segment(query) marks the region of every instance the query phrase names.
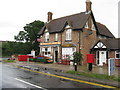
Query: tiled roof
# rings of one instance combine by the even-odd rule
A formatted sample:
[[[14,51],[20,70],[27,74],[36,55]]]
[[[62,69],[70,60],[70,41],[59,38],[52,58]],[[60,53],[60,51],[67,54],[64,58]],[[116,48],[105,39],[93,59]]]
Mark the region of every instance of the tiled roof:
[[[114,38],[114,36],[109,30],[106,26],[100,23],[96,22],[97,27],[98,31],[99,34],[102,35]]]
[[[73,28],[71,29],[82,29],[84,26],[87,20],[90,15],[90,13],[82,12],[77,14],[76,14],[64,17],[63,17],[56,19],[53,20],[46,24],[41,30],[38,34],[42,34],[45,28],[47,28],[50,33],[59,32],[61,32],[65,26],[66,22],[67,23]]]
[[[47,28],[50,34],[51,33],[59,32],[63,31],[64,28],[67,22],[72,28],[73,29],[79,29],[79,30],[83,28],[86,22],[91,14],[93,15],[92,12],[88,13],[84,12],[80,12],[82,13],[75,14],[68,16],[63,17],[56,19],[54,19],[48,23],[42,28],[38,34],[40,35],[43,34],[45,29]],[[114,35],[110,32],[106,26],[97,22],[95,23],[97,28],[97,33],[101,35],[104,35],[105,36],[114,38]]]
[[[110,38],[106,39],[101,39],[97,41],[96,42],[92,48],[90,49],[94,50],[94,46],[98,44],[96,43],[103,42],[101,43],[105,44],[105,46],[106,46],[108,50],[120,50],[120,38]]]
[[[120,42],[120,38],[116,38],[112,39],[105,39],[101,40],[107,47],[109,49],[114,50],[119,49],[120,51],[120,44],[119,46]]]

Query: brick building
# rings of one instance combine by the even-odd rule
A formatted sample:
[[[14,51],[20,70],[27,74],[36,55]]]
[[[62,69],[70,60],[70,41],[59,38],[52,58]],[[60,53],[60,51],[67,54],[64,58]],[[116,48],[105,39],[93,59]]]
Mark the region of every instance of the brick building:
[[[109,62],[107,62],[109,58],[115,58],[115,64],[116,66],[120,66],[120,47],[119,42],[120,44],[120,38],[116,38],[112,39],[111,38],[107,39],[101,39],[97,41],[96,41],[95,45],[91,48],[91,52],[95,54],[96,56],[95,64],[102,66],[103,64],[107,64]]]
[[[47,56],[53,59],[55,63],[68,58],[68,56],[70,60],[73,60],[73,53],[77,51],[77,52],[81,52],[83,55],[83,64],[87,63],[86,62],[86,54],[94,53],[97,56],[99,56],[99,58],[102,58],[107,57],[108,53],[108,51],[106,44],[103,48],[105,48],[106,46],[106,49],[101,49],[101,48],[96,50],[97,44],[101,39],[101,42],[108,39],[115,40],[115,39],[114,35],[110,32],[106,26],[102,24],[95,21],[95,19],[94,15],[92,11],[92,3],[90,0],[86,0],[86,11],[68,16],[63,17],[55,19],[52,19],[53,12],[48,12],[48,21],[38,34],[40,35],[41,42],[40,43],[40,54],[46,56]],[[99,60],[99,64],[98,61],[98,57],[95,57],[96,58],[95,63],[95,64],[102,65],[104,65],[100,63],[104,63],[103,61]],[[99,53],[100,55],[97,54],[102,51],[106,51],[104,56],[103,56]],[[119,48],[115,49],[112,51],[117,52],[115,51],[120,49],[118,49]],[[110,52],[111,49],[109,47],[109,52]],[[110,54],[112,53],[109,53]]]

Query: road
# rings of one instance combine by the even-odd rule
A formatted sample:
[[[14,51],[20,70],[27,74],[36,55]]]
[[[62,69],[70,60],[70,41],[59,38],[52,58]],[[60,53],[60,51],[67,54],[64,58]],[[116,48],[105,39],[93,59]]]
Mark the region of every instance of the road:
[[[12,89],[10,90],[14,89],[19,88],[23,88],[23,89],[24,90],[24,88],[25,88],[38,88],[42,90],[45,89],[41,87],[30,83],[28,81],[27,83],[27,79],[30,79],[32,74],[30,75],[29,76],[29,72],[26,72],[22,70],[19,70],[19,69],[6,64],[0,64],[0,89],[5,88],[9,89],[10,88]],[[25,78],[26,80],[26,81],[24,80]],[[21,90],[23,90],[21,89],[19,89]]]
[[[0,80],[2,84],[0,84],[1,85],[0,88],[37,88],[35,89],[40,88],[37,90],[43,90],[51,88],[78,88],[102,88],[103,90],[103,87],[95,85],[88,84],[84,83],[78,82],[74,80],[70,80],[63,77],[62,79],[60,76],[58,76],[54,75],[54,72],[46,72],[48,74],[44,74],[45,72],[46,71],[40,71],[41,73],[34,72],[19,68],[6,64],[0,64],[1,69],[0,70],[0,78],[1,76]],[[2,75],[1,73],[2,71]]]

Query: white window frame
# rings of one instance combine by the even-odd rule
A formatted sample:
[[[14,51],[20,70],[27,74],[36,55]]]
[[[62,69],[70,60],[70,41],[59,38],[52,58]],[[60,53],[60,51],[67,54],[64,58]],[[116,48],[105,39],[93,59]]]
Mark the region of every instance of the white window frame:
[[[51,57],[51,47],[47,47],[49,48],[42,48],[42,54],[44,52],[43,56]],[[49,53],[50,51],[50,55]],[[46,50],[45,51],[45,49],[46,49]]]
[[[55,41],[58,41],[58,33],[56,33],[55,36]]]
[[[66,40],[71,40],[72,38],[72,29],[67,29],[66,32]]]
[[[62,59],[65,59],[67,54],[68,56],[69,54],[70,58],[69,56],[70,60],[73,60],[73,53],[76,52],[76,48],[74,47],[63,47],[62,50]]]
[[[45,42],[48,42],[49,40],[49,32],[46,32],[45,35]]]
[[[115,57],[116,59],[120,59],[120,51],[115,51]],[[119,58],[117,58],[117,54],[119,54]]]

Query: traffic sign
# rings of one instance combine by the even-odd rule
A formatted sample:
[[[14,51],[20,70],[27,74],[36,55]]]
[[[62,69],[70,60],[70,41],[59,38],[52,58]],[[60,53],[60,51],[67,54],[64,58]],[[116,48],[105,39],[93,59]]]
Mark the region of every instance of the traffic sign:
[[[114,58],[110,58],[109,60],[108,58],[108,74],[109,76],[114,74],[115,68],[115,64],[114,60],[115,62]]]

